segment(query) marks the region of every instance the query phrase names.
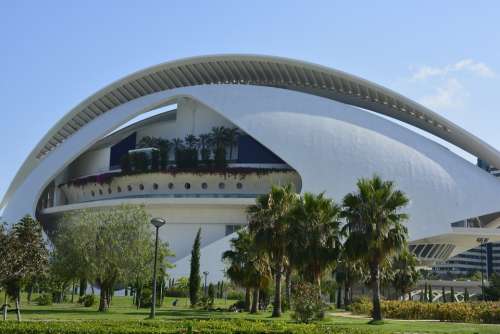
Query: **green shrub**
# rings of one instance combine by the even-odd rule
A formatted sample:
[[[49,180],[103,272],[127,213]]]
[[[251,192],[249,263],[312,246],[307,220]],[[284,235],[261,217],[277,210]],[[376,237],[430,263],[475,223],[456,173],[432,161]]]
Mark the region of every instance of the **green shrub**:
[[[39,295],[36,299],[37,304],[41,306],[52,305],[53,301],[52,299],[52,295],[47,293],[46,293]]]
[[[179,298],[188,297],[188,291],[185,289],[177,287],[172,287],[165,290],[165,296],[170,297]]]
[[[147,308],[151,307],[152,301],[152,289],[148,287],[144,288],[143,288],[140,295],[140,304],[141,308]]]
[[[457,322],[496,323],[500,323],[500,304],[492,302],[432,303],[412,301],[382,301],[381,306],[384,317],[397,319],[416,320],[435,320]],[[351,309],[353,313],[367,315],[371,314],[372,306],[371,302],[367,299],[362,299],[351,304]]]
[[[227,293],[226,298],[232,300],[243,300],[245,299],[245,295],[244,293],[240,291],[232,290]]]
[[[292,305],[294,313],[291,316],[296,320],[305,323],[309,323],[315,320],[323,319],[326,308],[325,303],[321,299],[321,295],[318,286],[306,282],[302,282],[297,284],[294,288],[292,299]]]
[[[94,295],[85,295],[81,297],[80,297],[78,301],[78,303],[79,303],[86,307],[90,307],[94,305],[96,301],[96,299]]]

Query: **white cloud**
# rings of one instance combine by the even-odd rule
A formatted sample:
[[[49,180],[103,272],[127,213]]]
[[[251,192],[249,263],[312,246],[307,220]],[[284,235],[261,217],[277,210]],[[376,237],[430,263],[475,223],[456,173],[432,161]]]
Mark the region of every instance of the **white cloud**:
[[[414,80],[422,80],[426,79],[430,77],[441,76],[445,76],[453,72],[460,72],[458,71],[468,72],[481,77],[493,77],[496,75],[494,71],[484,63],[475,61],[471,59],[464,59],[452,64],[450,64],[443,67],[434,67],[426,65],[418,67],[414,72],[412,78]]]
[[[465,98],[469,95],[465,88],[458,80],[454,78],[450,78],[444,82],[441,86],[437,87],[435,94],[430,95],[423,97],[419,102],[431,109],[439,110],[440,109],[452,109],[463,108],[465,104]]]

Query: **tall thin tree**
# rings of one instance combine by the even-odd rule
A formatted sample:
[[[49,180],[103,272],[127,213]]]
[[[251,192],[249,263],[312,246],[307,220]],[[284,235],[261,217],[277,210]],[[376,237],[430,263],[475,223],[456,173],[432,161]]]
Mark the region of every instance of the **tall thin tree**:
[[[201,228],[199,228],[195,238],[191,254],[190,272],[189,281],[189,294],[191,307],[194,307],[198,304],[200,292],[201,279],[200,272],[200,258],[201,236]]]

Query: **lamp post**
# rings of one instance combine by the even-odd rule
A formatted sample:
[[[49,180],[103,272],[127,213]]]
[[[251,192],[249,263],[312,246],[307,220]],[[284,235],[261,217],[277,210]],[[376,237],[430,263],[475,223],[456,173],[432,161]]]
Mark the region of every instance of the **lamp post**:
[[[154,218],[151,220],[151,224],[156,228],[155,249],[154,259],[153,282],[153,292],[151,309],[150,314],[150,319],[154,319],[155,318],[156,306],[156,296],[157,274],[157,266],[158,246],[159,228],[165,224],[166,224],[166,220],[159,218]]]
[[[477,238],[477,242],[480,243],[481,261],[481,296],[484,301],[485,296],[484,295],[484,272],[483,251],[483,245],[488,242],[488,238]]]
[[[209,273],[208,271],[205,271],[203,272],[205,280],[204,292],[205,298],[207,295],[207,277]]]

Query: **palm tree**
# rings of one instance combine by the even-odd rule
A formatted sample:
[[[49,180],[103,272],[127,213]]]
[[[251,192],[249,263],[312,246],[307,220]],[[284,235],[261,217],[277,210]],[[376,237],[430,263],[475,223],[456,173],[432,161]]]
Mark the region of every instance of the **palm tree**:
[[[344,307],[345,309],[351,304],[352,300],[352,287],[354,284],[359,282],[363,284],[366,280],[366,265],[362,261],[358,260],[350,259],[346,253],[344,248],[339,258],[338,264],[335,269],[335,281],[337,282],[339,291],[338,292],[337,307],[340,308],[342,303],[341,296],[341,290],[343,285],[344,295],[343,301]]]
[[[272,317],[281,317],[281,282],[285,258],[287,252],[289,223],[291,210],[295,204],[297,197],[290,184],[283,187],[273,186],[268,194],[257,197],[255,205],[250,206],[247,210],[249,218],[249,229],[255,236],[255,241],[258,247],[266,251],[269,256],[273,269],[275,284],[275,291]]]
[[[191,134],[186,136],[184,141],[190,150],[197,150],[199,145],[199,139],[194,135]]]
[[[202,134],[199,136],[200,144],[201,159],[206,165],[209,161],[210,157],[210,151],[211,135],[209,134]]]
[[[414,254],[409,251],[408,249],[404,249],[402,252],[396,255],[392,262],[392,276],[391,283],[398,292],[404,297],[405,294],[410,293],[411,289],[416,283],[419,277],[419,274],[416,268],[417,264],[417,259]]]
[[[290,226],[290,235],[289,240],[291,240],[289,251],[290,260],[299,271],[305,279],[321,288],[321,278],[326,269],[331,268],[333,264],[337,262],[341,250],[340,235],[341,232],[339,219],[341,211],[340,207],[322,193],[317,195],[306,193],[297,201],[297,205],[291,210],[291,219],[293,223]]]
[[[160,161],[160,168],[164,170],[167,166],[169,158],[169,154],[173,145],[173,143],[167,139],[164,139],[160,138],[157,143],[159,151]]]
[[[156,143],[156,139],[155,137],[145,136],[146,137],[142,137],[137,144],[137,148],[150,148],[155,147],[154,144]]]
[[[227,136],[227,132],[225,127],[221,126],[219,127],[213,127],[210,136],[210,143],[214,150],[214,154],[215,162],[217,167],[221,168],[225,167],[226,163],[226,154]]]
[[[177,166],[178,168],[181,161],[182,150],[184,149],[184,143],[182,139],[178,138],[174,138],[172,141],[172,142],[174,149],[174,158]]]
[[[269,263],[266,256],[262,250],[257,247],[251,234],[246,230],[240,230],[236,238],[231,239],[231,249],[223,253],[222,259],[230,264],[226,272],[227,276],[235,283],[243,287],[248,291],[253,290],[253,297],[251,309],[251,313],[257,313],[258,307],[260,289],[265,288],[270,285],[271,277]],[[247,308],[250,308],[250,302],[246,300]],[[247,300],[250,294],[247,293]]]
[[[370,272],[370,281],[372,289],[373,309],[372,316],[373,320],[382,320],[380,304],[380,272],[381,264],[398,252],[406,247],[407,228],[401,223],[408,219],[408,215],[399,211],[410,202],[404,193],[395,189],[394,183],[390,181],[383,181],[378,175],[370,179],[360,179],[357,183],[357,191],[346,195],[343,200],[343,210],[342,215],[347,219],[343,230],[349,234],[345,244],[346,252],[353,258],[362,259],[368,267]]]
[[[172,142],[174,149],[174,150],[178,150],[184,148],[184,143],[182,139],[180,138],[174,138],[172,141]]]
[[[227,128],[225,129],[226,143],[229,147],[229,160],[233,160],[233,148],[237,145],[238,141],[239,133],[239,129],[235,127],[233,128]]]

